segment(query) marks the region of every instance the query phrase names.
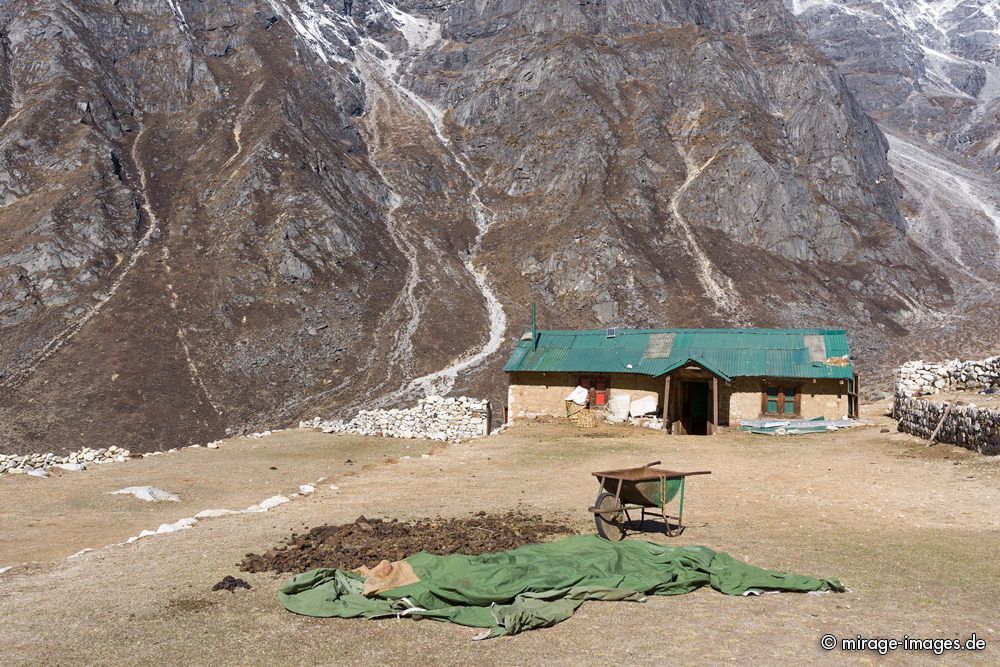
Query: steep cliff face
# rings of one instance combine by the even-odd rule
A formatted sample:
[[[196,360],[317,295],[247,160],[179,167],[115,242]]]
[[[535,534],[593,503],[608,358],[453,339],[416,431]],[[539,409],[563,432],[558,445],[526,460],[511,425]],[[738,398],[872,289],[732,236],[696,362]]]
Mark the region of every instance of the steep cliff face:
[[[910,235],[953,270],[955,279],[972,297],[985,293],[989,299],[996,299],[996,284],[1000,276],[1000,96],[1000,7],[992,0],[793,0],[786,3],[808,30],[811,40],[838,65],[852,91],[888,136],[890,143],[889,161],[903,189],[902,208]]]
[[[900,193],[886,160],[887,141],[855,100],[839,74],[777,0],[634,2],[407,0],[195,2],[19,0],[0,8],[3,30],[0,148],[0,414],[5,450],[57,448],[113,441],[139,450],[205,440],[230,429],[276,423],[314,412],[345,414],[362,405],[387,404],[433,390],[501,396],[499,366],[533,299],[540,303],[546,324],[564,326],[847,325],[868,364],[879,364],[878,344],[906,333],[951,304],[951,279],[909,235],[897,204]]]
[[[674,323],[773,322],[823,317],[824,303],[835,313],[860,296],[853,278],[904,266],[915,254],[906,244],[896,203],[898,192],[885,161],[885,140],[847,92],[835,69],[817,55],[775,3],[677,3],[667,10],[661,2],[601,3],[550,2],[541,7],[487,2],[479,12],[462,3],[443,17],[450,48],[425,55],[408,69],[418,90],[450,108],[447,120],[485,176],[501,219],[493,235],[497,266],[509,268],[505,282],[526,297],[532,292],[560,322],[592,319],[609,324],[619,320]],[[927,283],[928,274],[903,268],[887,284]],[[762,299],[755,275],[767,279],[770,298]],[[890,292],[887,310],[903,308]]]
[[[995,306],[1000,293],[1000,69],[1000,22],[996,3],[987,0],[785,0],[807,30],[812,42],[836,63],[854,94],[890,140],[889,162],[902,191],[901,207],[909,237],[921,246],[948,275],[955,294],[954,304],[936,314],[930,313],[907,341],[909,350],[930,356],[991,354],[999,343],[1000,313]]]
[[[985,168],[997,169],[1000,165],[1000,50],[1000,10],[994,0],[790,0],[786,3],[808,29],[811,39],[839,65],[856,97],[883,124],[911,134],[931,144],[952,150]]]
[[[198,440],[266,414],[294,398],[335,385],[359,369],[362,343],[386,312],[406,260],[385,235],[386,186],[373,172],[354,120],[365,108],[361,82],[303,55],[290,30],[267,3],[28,2],[6,4],[5,41],[6,120],[0,140],[6,185],[0,246],[3,388],[3,413],[15,444],[51,440],[54,445],[110,440],[165,445]]]

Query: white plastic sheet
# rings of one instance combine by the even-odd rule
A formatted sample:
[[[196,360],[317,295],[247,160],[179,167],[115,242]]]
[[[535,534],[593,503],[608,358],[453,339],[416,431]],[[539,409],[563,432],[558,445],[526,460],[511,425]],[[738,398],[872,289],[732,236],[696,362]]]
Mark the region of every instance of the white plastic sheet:
[[[630,402],[629,415],[632,417],[638,417],[656,413],[658,400],[656,395],[648,395]]]
[[[565,398],[566,401],[570,401],[578,405],[586,405],[588,398],[588,392],[586,388],[578,386]]]
[[[610,398],[607,408],[608,416],[607,420],[616,423],[624,422],[629,417],[629,407],[631,403],[630,395],[626,394],[614,393]]]

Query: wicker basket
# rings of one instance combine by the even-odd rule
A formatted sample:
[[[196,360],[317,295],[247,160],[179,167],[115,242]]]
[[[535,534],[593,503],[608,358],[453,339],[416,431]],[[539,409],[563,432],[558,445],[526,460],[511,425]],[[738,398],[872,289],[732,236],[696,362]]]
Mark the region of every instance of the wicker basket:
[[[567,402],[567,416],[570,422],[579,427],[585,428],[596,427],[603,421],[603,411],[596,411],[579,406],[571,402]]]

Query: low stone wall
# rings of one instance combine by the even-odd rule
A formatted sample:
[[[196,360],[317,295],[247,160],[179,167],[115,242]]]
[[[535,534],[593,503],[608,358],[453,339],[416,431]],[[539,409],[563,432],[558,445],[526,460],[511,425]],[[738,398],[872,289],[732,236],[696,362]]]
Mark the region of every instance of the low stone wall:
[[[896,386],[896,395],[906,397],[935,394],[941,391],[956,391],[1000,386],[1000,355],[977,361],[967,361],[953,360],[941,363],[926,363],[922,361],[915,361],[904,364],[898,371]]]
[[[971,405],[958,405],[896,395],[894,406],[894,418],[898,420],[898,430],[924,438],[929,439],[937,427],[946,409],[951,405],[951,411],[945,419],[935,441],[953,444],[984,454],[995,455],[1000,454],[1000,410],[989,410]]]
[[[491,413],[489,401],[463,397],[448,397],[433,396],[419,400],[415,407],[402,409],[363,410],[347,423],[341,420],[325,421],[317,418],[299,423],[301,428],[318,428],[328,433],[353,433],[362,435],[404,438],[423,438],[442,441],[455,441],[489,434]]]
[[[8,455],[0,454],[0,473],[27,473],[40,474],[49,468],[67,466],[67,470],[80,470],[85,469],[87,465],[114,462],[123,462],[131,458],[131,451],[114,446],[106,448],[94,449],[84,448],[64,456],[60,456],[53,453],[42,453],[19,455]]]

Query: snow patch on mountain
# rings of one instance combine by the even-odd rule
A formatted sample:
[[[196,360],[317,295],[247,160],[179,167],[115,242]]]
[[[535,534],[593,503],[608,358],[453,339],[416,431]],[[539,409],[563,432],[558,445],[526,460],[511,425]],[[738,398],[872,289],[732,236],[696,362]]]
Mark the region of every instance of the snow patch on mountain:
[[[394,20],[398,28],[406,40],[410,49],[421,51],[431,47],[441,39],[441,25],[431,20],[417,17],[402,11],[395,6],[383,2],[382,5]]]
[[[279,16],[285,19],[294,31],[310,49],[313,54],[326,64],[336,63],[350,64],[348,60],[338,54],[341,49],[351,47],[347,37],[338,21],[334,20],[337,16],[323,4],[321,10],[316,10],[311,3],[294,0],[294,9],[287,5],[292,5],[292,0],[286,3],[275,0],[269,0],[269,3]]]

